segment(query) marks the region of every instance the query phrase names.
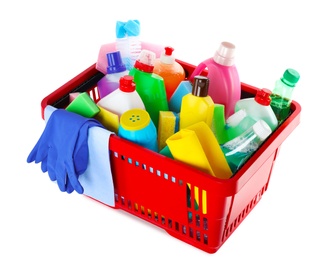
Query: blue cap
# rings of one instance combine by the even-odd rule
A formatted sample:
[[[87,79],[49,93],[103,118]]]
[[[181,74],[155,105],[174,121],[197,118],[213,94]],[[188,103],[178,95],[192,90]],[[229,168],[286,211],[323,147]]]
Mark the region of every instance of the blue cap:
[[[120,51],[117,51],[109,53],[106,54],[108,62],[107,72],[108,74],[122,72],[126,70],[126,67],[122,60],[121,56]]]
[[[123,38],[127,36],[139,36],[140,32],[140,24],[139,20],[128,20],[127,22],[117,21],[116,24],[116,38]]]

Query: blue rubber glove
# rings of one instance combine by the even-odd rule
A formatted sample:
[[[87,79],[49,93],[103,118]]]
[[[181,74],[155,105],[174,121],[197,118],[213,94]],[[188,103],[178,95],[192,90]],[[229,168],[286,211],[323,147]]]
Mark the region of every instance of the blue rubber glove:
[[[87,141],[88,137],[88,131],[90,127],[96,126],[104,128],[100,122],[91,118],[86,118],[80,115],[61,109],[56,109],[51,115],[41,136],[27,158],[28,163],[35,161],[35,163],[41,163],[41,168],[43,172],[48,171],[49,176],[52,181],[57,181],[58,186],[61,191],[70,193],[76,190],[79,194],[83,194],[83,189],[78,180],[79,175],[86,171],[88,163],[88,145]]]

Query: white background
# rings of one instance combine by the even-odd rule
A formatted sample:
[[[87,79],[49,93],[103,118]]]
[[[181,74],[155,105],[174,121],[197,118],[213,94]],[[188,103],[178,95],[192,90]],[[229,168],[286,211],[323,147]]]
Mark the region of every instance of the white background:
[[[333,140],[332,136],[334,47],[333,27],[334,21],[331,1],[320,0],[242,1],[171,1],[165,2],[141,0],[115,1],[67,1],[31,1],[2,1],[0,5],[0,20],[1,112],[2,120],[1,124],[0,235],[0,259],[239,259],[333,259],[333,220]],[[292,96],[302,106],[301,123],[284,142],[274,168],[268,190],[255,208],[221,248],[214,255],[208,254],[170,236],[163,231],[119,210],[114,210],[76,193],[61,193],[56,185],[50,181],[47,173],[42,173],[39,165],[26,163],[27,156],[41,135],[45,124],[41,117],[40,102],[47,95],[95,62],[101,45],[115,41],[115,24],[117,20],[124,21],[137,18],[141,23],[141,40],[173,47],[176,58],[195,64],[213,55],[220,42],[224,40],[233,42],[237,48],[236,65],[239,71],[241,81],[259,87],[272,89],[275,81],[288,66],[300,71],[301,78]]]

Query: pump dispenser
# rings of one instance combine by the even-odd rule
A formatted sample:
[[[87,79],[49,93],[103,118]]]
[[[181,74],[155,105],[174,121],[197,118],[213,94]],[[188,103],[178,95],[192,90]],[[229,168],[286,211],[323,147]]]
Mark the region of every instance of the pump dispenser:
[[[247,115],[251,117],[255,120],[257,121],[261,119],[265,121],[270,127],[272,131],[276,129],[278,125],[278,122],[275,114],[273,110],[270,105],[271,101],[270,94],[271,96],[271,91],[268,89],[263,88],[258,90],[254,98],[252,97],[239,100],[236,104],[235,108],[235,112],[240,111],[238,110],[243,109],[246,111]]]
[[[195,76],[192,91],[193,92],[186,95],[182,98],[180,113],[180,129],[185,128],[197,122],[204,121],[211,129],[212,125],[212,121],[214,112],[214,103],[212,99],[208,94],[209,86],[209,82],[210,82],[208,78],[203,76]]]
[[[154,73],[153,74],[154,63],[156,56],[154,52],[147,50],[142,50],[139,57],[134,65],[134,67],[129,71],[129,75],[133,76],[136,84],[136,89],[142,100],[144,104],[146,109],[150,116],[157,129],[159,125],[159,111],[169,111],[164,82],[164,79],[160,76]]]
[[[207,68],[208,73],[207,76],[210,80],[210,84],[209,95],[213,98],[214,103],[219,104],[223,104],[225,107],[225,118],[227,118],[234,113],[235,103],[240,100],[241,94],[241,86],[238,72],[234,62],[235,46],[234,44],[224,41],[226,42],[221,42],[218,48],[213,57],[207,59],[200,63],[195,69],[189,78],[190,82],[193,80],[194,76],[199,75]]]
[[[119,82],[120,78],[126,75],[130,72],[126,69],[126,67],[122,61],[121,55],[119,51],[114,51],[116,52],[111,52],[106,54],[107,60],[108,61],[107,74],[97,82],[97,86],[100,98],[104,97],[115,90],[119,87]]]
[[[182,66],[176,61],[174,56],[173,54],[174,48],[170,47],[165,47],[165,51],[161,54],[160,58],[156,59],[154,63],[154,68],[153,72],[159,75],[164,78],[165,85],[167,97],[168,101],[169,101],[172,95],[178,86],[185,78],[185,72]]]
[[[111,112],[116,114],[120,117],[125,112],[131,109],[137,108],[146,110],[144,104],[136,90],[136,86],[133,80],[133,76],[127,75],[122,77],[121,76],[119,83],[120,83],[119,88],[109,94],[105,97],[98,101],[97,105],[98,105]]]

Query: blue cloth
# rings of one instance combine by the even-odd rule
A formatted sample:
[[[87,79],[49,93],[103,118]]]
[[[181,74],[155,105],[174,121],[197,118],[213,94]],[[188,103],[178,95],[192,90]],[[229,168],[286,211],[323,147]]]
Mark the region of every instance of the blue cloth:
[[[28,156],[27,161],[29,163],[35,161],[35,163],[41,163],[41,170],[44,172],[48,171],[49,176],[52,181],[57,181],[58,186],[61,191],[70,193],[76,190],[80,195],[85,191],[77,178],[87,170],[89,154],[88,143],[88,132],[90,128],[95,126],[104,128],[100,122],[91,118],[86,118],[80,115],[61,109],[56,109],[51,114],[47,121],[46,126],[40,138]]]

